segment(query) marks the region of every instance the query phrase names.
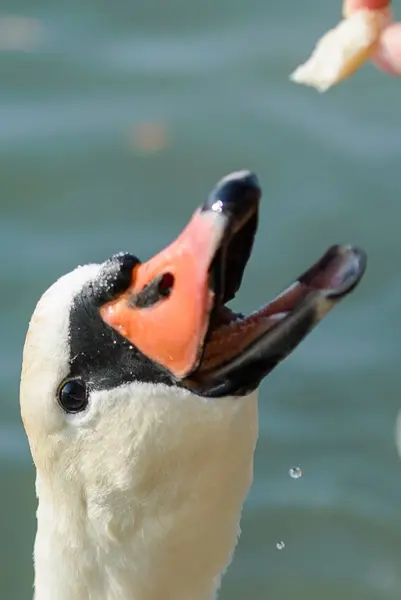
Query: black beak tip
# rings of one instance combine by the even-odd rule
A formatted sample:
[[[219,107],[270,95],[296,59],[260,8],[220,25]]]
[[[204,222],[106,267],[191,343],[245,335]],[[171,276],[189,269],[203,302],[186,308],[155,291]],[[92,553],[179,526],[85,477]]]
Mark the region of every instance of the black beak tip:
[[[334,299],[339,299],[351,293],[356,287],[362,279],[367,267],[367,255],[364,250],[356,246],[345,245],[343,246],[337,246],[338,257],[340,258],[342,264],[339,273],[339,282],[337,288],[332,290],[328,295],[329,298]]]
[[[248,215],[257,211],[262,192],[257,176],[253,173],[246,170],[230,173],[220,181],[210,195],[207,201],[202,208],[203,212],[212,210],[226,214],[231,219],[242,221]]]

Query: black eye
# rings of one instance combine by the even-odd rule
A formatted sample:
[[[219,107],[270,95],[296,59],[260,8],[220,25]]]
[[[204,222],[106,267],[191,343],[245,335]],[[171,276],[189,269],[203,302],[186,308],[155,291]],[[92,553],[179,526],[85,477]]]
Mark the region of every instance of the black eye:
[[[84,382],[80,379],[70,379],[60,385],[58,392],[58,400],[62,408],[69,413],[77,413],[83,411],[86,407],[88,403],[88,399],[87,390]]]

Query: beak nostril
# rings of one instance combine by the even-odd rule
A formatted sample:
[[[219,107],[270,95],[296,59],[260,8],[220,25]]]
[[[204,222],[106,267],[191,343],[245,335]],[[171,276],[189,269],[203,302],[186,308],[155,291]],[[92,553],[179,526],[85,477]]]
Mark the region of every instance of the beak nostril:
[[[155,278],[140,291],[130,297],[128,303],[130,307],[141,308],[149,308],[161,301],[169,297],[172,291],[174,284],[174,275],[170,271]]]
[[[164,274],[160,278],[159,282],[158,287],[159,292],[162,297],[167,297],[171,294],[174,284],[174,274],[168,272]]]

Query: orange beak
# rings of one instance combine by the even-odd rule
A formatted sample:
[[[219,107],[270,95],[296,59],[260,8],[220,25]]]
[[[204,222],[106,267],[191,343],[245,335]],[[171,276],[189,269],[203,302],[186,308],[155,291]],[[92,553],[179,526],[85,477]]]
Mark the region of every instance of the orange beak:
[[[191,220],[179,237],[169,246],[147,262],[138,265],[133,269],[131,285],[121,296],[101,307],[101,315],[104,321],[128,340],[147,357],[164,367],[179,380],[189,375],[199,364],[204,340],[208,329],[210,316],[214,302],[214,292],[211,288],[209,270],[214,257],[222,241],[226,228],[227,218],[222,212],[211,210],[206,211],[201,209],[196,211]]]
[[[203,207],[197,210],[182,234],[169,246],[146,263],[136,263],[116,296],[108,295],[108,301],[99,308],[102,319],[145,357],[163,369],[171,380],[203,396],[243,395],[256,388],[264,377],[289,354],[337,303],[354,289],[362,278],[366,265],[366,255],[362,250],[349,246],[334,246],[283,293],[248,316],[231,311],[227,305],[239,290],[246,265],[250,256],[257,227],[261,191],[256,175],[243,171],[228,176],[220,181]]]

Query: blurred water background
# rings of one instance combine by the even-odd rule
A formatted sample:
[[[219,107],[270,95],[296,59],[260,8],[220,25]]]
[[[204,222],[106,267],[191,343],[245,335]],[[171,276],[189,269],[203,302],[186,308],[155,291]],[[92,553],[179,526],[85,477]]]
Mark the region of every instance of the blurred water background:
[[[19,416],[18,393],[21,351],[28,320],[40,293],[56,278],[80,263],[103,260],[118,250],[129,250],[145,259],[173,239],[220,176],[241,167],[257,171],[265,191],[255,251],[236,305],[249,311],[279,291],[334,242],[354,242],[369,253],[369,267],[361,288],[341,304],[290,358],[265,381],[261,393],[261,433],[257,452],[255,483],[244,511],[242,541],[223,584],[221,600],[290,600],[398,600],[401,596],[401,468],[394,442],[395,420],[401,401],[401,82],[385,77],[367,65],[355,78],[324,96],[289,83],[287,74],[307,56],[316,39],[339,18],[339,1],[194,0],[69,0],[0,0],[0,272],[1,284],[0,307],[0,599],[23,600],[31,597],[33,572],[31,557],[35,526],[34,472]],[[300,466],[304,477],[292,480],[287,470]]]

